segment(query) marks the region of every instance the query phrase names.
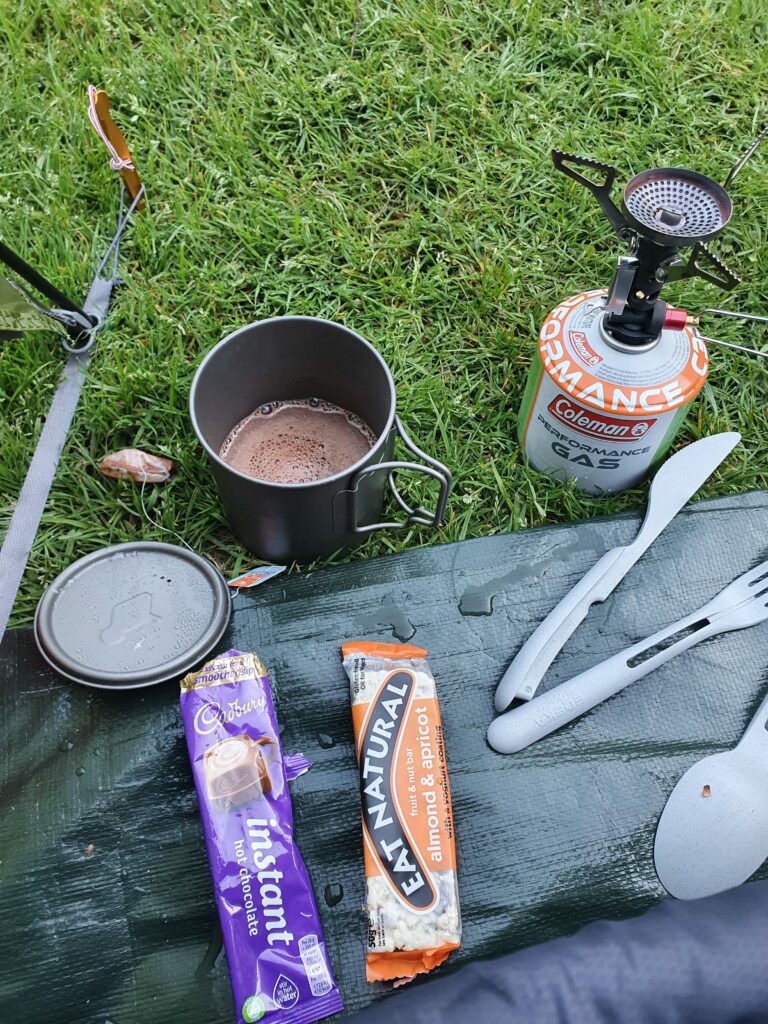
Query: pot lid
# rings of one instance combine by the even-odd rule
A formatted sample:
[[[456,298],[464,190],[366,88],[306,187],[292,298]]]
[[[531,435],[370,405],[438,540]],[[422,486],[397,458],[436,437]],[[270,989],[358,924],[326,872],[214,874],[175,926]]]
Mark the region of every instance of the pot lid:
[[[231,601],[229,590],[219,571],[203,557],[175,545],[141,541],[102,548],[73,563],[56,578],[41,598],[35,616],[35,639],[42,655],[56,671],[77,683],[108,689],[130,689],[156,684],[183,675],[206,657],[222,636],[230,619]]]

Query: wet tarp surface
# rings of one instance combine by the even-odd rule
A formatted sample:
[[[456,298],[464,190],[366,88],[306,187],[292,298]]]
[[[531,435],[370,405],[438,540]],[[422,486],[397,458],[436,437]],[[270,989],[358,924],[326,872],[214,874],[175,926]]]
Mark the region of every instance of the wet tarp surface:
[[[365,982],[362,851],[347,684],[338,653],[342,639],[410,639],[428,648],[441,699],[456,826],[464,933],[462,948],[442,970],[571,932],[591,920],[636,914],[665,896],[653,868],[653,837],[657,819],[677,779],[695,760],[736,744],[768,686],[768,625],[718,637],[680,657],[564,729],[515,756],[496,755],[484,743],[495,686],[511,658],[538,622],[607,548],[633,539],[641,515],[481,539],[331,568],[274,582],[236,596],[232,626],[219,647],[259,651],[271,669],[285,752],[302,750],[316,766],[293,784],[297,837],[315,887],[326,937],[348,1012],[386,994]],[[224,1024],[234,1017],[174,684],[123,694],[87,690],[57,678],[38,657],[28,630],[9,634],[0,650],[0,785],[3,791],[0,860],[0,1017],[2,1021],[98,1024]],[[593,609],[547,675],[546,689],[703,604],[732,579],[768,555],[768,494],[762,492],[700,503],[678,516],[606,603]]]

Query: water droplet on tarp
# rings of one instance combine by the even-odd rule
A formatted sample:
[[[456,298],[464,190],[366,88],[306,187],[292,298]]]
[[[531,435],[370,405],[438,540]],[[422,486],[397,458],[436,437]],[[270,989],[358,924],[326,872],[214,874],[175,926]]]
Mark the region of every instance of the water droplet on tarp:
[[[317,737],[319,745],[324,749],[328,749],[332,748],[335,744],[335,740],[329,735],[324,733],[319,733]]]
[[[81,766],[77,768],[75,772],[76,776],[82,777],[85,773],[85,767]]]
[[[65,739],[59,745],[59,750],[63,752],[67,752],[73,749],[74,744],[71,740]]]
[[[601,556],[607,548],[606,542],[595,529],[584,528],[575,541],[564,544],[554,549],[544,558],[537,562],[524,564],[519,566],[502,576],[494,578],[483,584],[467,587],[460,597],[459,610],[463,616],[487,616],[493,614],[493,599],[516,583],[530,580],[541,579],[548,570],[560,563],[570,555],[587,551]]]
[[[324,890],[324,897],[326,904],[330,907],[336,906],[342,899],[344,894],[342,885],[336,883],[331,883],[326,886]]]
[[[357,624],[360,629],[368,631],[376,631],[384,627],[389,627],[396,639],[403,643],[408,641],[416,634],[416,629],[410,621],[405,613],[396,603],[392,594],[388,594],[382,600],[380,608],[369,614],[360,617]]]

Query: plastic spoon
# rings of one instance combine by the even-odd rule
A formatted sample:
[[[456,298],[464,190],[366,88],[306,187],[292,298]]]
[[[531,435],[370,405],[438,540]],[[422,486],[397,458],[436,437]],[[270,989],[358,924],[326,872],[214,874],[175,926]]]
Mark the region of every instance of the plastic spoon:
[[[660,818],[655,841],[655,865],[660,881],[671,894],[681,900],[708,896],[736,886],[747,880],[768,856],[768,700],[766,696],[738,745],[733,750],[706,757],[689,768],[674,788]]]

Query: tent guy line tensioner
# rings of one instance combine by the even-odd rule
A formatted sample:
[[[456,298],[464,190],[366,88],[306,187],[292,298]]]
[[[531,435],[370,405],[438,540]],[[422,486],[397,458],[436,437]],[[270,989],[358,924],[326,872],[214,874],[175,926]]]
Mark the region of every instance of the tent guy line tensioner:
[[[71,299],[6,244],[0,241],[0,260],[15,274],[57,306],[53,309],[45,309],[28,296],[25,290],[13,282],[7,282],[20,294],[17,303],[30,306],[45,319],[36,316],[28,326],[33,329],[46,328],[69,337],[69,343],[62,341],[65,351],[83,353],[93,345],[96,333],[104,323],[113,289],[118,282],[117,266],[121,236],[133,213],[144,206],[144,190],[123,137],[109,114],[109,101],[105,92],[89,85],[88,92],[89,105],[88,112],[89,120],[110,154],[110,167],[120,173],[122,181],[116,230],[96,269],[85,300],[81,306]],[[26,323],[20,317],[16,331],[4,317],[0,325],[0,337],[6,339],[20,336]],[[103,270],[112,256],[111,274],[103,276]],[[126,192],[130,201],[126,210]]]

